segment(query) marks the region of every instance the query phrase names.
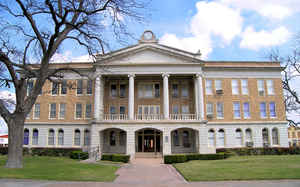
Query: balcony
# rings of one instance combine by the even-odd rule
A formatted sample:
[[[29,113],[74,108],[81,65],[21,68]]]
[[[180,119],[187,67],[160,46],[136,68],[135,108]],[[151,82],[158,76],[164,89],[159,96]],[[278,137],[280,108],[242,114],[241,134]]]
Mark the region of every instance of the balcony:
[[[195,114],[170,114],[168,120],[177,121],[192,121],[201,120],[199,116]],[[158,115],[154,114],[148,115],[135,114],[134,119],[136,121],[158,121],[165,120],[163,116],[164,115]],[[105,121],[124,121],[129,120],[128,115],[124,114],[104,114],[102,119]]]

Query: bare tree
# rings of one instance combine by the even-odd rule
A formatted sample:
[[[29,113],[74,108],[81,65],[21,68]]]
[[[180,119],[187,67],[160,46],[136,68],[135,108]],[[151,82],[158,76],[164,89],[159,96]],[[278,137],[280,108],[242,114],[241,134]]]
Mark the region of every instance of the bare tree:
[[[23,167],[23,158],[22,154],[24,122],[27,115],[31,110],[46,80],[53,81],[55,77],[62,77],[61,72],[73,70],[69,68],[51,68],[50,61],[53,56],[59,49],[63,48],[66,41],[70,41],[87,50],[90,55],[100,54],[109,49],[108,41],[114,38],[121,42],[132,35],[128,31],[127,23],[139,23],[143,21],[146,3],[141,0],[13,0],[9,1],[5,0],[0,0],[0,70],[2,70],[0,77],[1,86],[14,87],[16,96],[15,109],[11,113],[4,99],[0,99],[0,113],[8,126],[9,138],[8,159],[6,163],[6,167],[11,168],[19,168]],[[35,84],[28,94],[27,92],[27,82],[31,79],[36,79]],[[33,62],[38,65],[32,65]]]
[[[271,52],[271,60],[273,61],[280,62],[282,67],[284,68],[282,72],[282,83],[284,91],[285,102],[286,112],[291,115],[299,115],[300,117],[300,83],[299,85],[300,77],[300,48],[295,48],[291,54],[284,57],[280,56],[278,50],[274,51]],[[287,120],[292,125],[299,125],[300,123],[300,119],[296,120],[294,120],[298,118],[296,117],[292,117],[288,115]]]

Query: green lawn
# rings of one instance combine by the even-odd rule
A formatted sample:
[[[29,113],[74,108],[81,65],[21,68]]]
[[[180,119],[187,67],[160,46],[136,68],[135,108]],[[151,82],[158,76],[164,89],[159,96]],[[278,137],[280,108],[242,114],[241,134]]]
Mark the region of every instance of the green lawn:
[[[206,160],[199,160],[191,161],[183,163],[174,164],[174,167],[183,175],[186,180],[191,181],[209,181],[232,180],[252,180],[285,179],[300,179],[300,155],[283,155],[281,156],[237,156],[231,157],[225,160],[216,160],[212,161]]]
[[[79,163],[79,161],[67,158],[61,157],[48,157],[28,156],[24,157],[24,167],[21,169],[12,169],[4,168],[6,156],[0,156],[0,178],[6,178],[27,179],[46,180],[69,181],[113,181],[116,177],[115,173],[118,168],[118,166],[96,164]]]

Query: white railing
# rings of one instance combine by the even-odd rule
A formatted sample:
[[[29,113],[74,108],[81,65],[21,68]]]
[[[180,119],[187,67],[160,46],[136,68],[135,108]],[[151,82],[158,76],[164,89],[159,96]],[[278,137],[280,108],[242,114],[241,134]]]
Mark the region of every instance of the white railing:
[[[163,116],[158,114],[145,115],[137,114],[135,116],[135,120],[151,120],[149,121],[156,120],[162,120],[163,118]]]
[[[181,121],[192,120],[199,120],[199,117],[195,114],[170,114],[170,120],[177,120]]]
[[[104,114],[103,119],[104,120],[116,121],[123,120],[128,120],[128,115],[124,114]]]

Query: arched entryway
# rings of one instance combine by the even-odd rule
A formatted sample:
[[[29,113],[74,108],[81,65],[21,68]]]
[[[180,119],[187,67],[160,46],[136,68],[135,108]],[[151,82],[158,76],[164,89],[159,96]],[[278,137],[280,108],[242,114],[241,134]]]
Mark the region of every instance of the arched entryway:
[[[158,153],[162,152],[162,148],[163,144],[162,139],[162,132],[159,130],[151,128],[144,128],[146,129],[142,129],[135,132],[135,146],[136,152],[153,153]]]
[[[127,134],[124,130],[116,128],[111,128],[107,129],[100,131],[101,152],[105,154],[105,153],[109,153],[126,154],[127,138]]]
[[[172,154],[181,153],[198,153],[199,151],[199,133],[198,131],[191,128],[178,128],[180,129],[176,129],[171,132],[171,152]]]

